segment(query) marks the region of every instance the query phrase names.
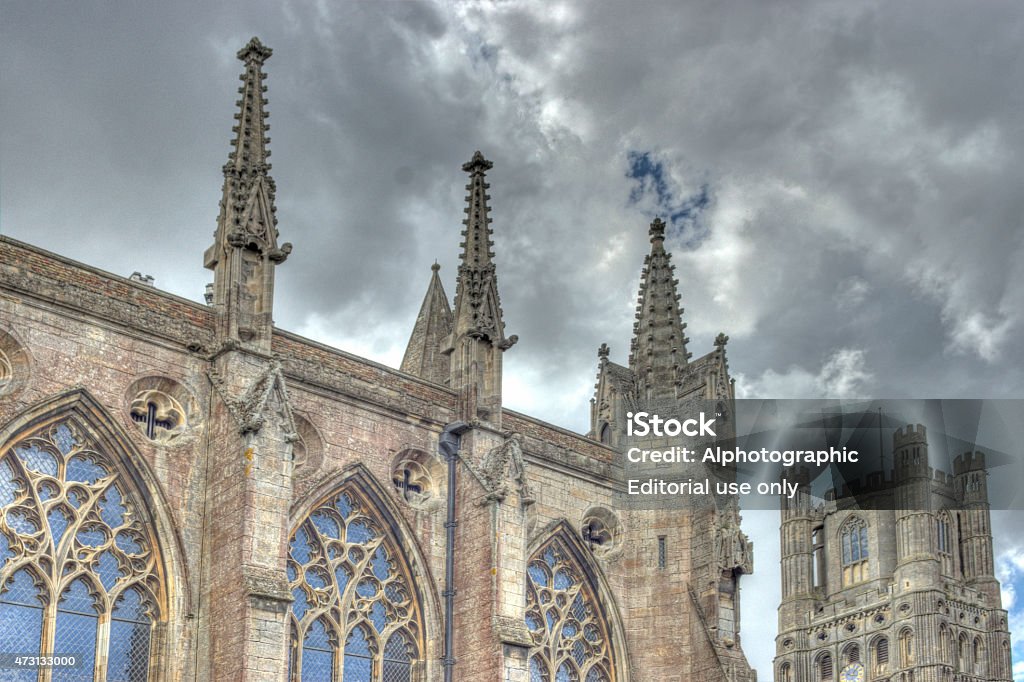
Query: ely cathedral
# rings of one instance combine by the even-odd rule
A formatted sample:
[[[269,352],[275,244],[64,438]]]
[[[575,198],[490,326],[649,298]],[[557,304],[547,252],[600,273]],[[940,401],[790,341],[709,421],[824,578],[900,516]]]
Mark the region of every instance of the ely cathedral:
[[[722,334],[700,358],[690,356],[663,222],[650,224],[628,366],[610,362],[607,345],[599,348],[590,432],[583,436],[502,407],[502,360],[518,339],[506,332],[497,279],[489,200],[489,161],[478,152],[461,168],[469,177],[454,303],[450,303],[435,265],[400,368],[389,368],[274,327],[274,279],[293,249],[278,232],[267,135],[264,64],[272,52],[254,37],[237,55],[245,66],[216,231],[202,258],[214,277],[203,304],[159,291],[144,276],[121,277],[0,236],[0,680],[448,682],[756,682],[742,647],[740,581],[753,570],[753,545],[743,533],[735,500],[694,502],[684,511],[623,503],[623,450],[640,442],[626,435],[627,411],[682,413],[707,400],[728,415],[735,398]],[[949,490],[970,488],[970,503],[958,514],[900,512],[870,516],[802,503],[783,511],[783,593],[775,678],[789,682],[840,680],[1010,680],[1008,634],[993,572],[987,501],[966,459]],[[932,472],[906,469],[925,495]]]

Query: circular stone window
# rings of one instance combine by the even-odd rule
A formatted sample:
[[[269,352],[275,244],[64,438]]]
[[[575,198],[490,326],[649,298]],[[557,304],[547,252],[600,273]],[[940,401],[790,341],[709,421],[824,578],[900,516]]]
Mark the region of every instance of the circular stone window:
[[[584,542],[596,556],[607,556],[613,552],[620,546],[623,535],[622,525],[617,515],[612,511],[604,507],[591,507],[584,515],[581,525],[581,536]]]
[[[130,418],[140,432],[149,440],[158,444],[167,444],[184,433],[192,426],[197,414],[195,401],[190,392],[181,384],[171,379],[162,377],[146,377],[133,383],[128,392],[128,409]]]
[[[395,457],[392,468],[392,485],[399,496],[412,507],[423,510],[441,503],[441,483],[444,477],[444,466],[439,459],[421,450],[413,448],[404,448]]]

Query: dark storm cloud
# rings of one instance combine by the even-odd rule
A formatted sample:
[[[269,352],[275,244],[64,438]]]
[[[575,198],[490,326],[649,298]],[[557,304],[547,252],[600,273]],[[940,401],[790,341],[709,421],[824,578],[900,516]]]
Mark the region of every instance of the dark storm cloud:
[[[506,356],[506,391],[511,407],[585,431],[599,343],[610,343],[613,361],[626,362],[639,274],[651,216],[677,217],[670,238],[695,357],[709,352],[714,334],[725,330],[739,392],[760,396],[848,395],[1020,397],[1024,390],[1021,312],[1024,302],[1022,71],[1023,11],[1010,3],[585,3],[263,2],[251,3],[5,3],[0,20],[0,231],[125,276],[136,269],[154,275],[158,286],[198,300],[211,276],[200,259],[213,234],[240,66],[233,53],[253,34],[275,49],[266,67],[280,234],[296,248],[279,272],[275,318],[284,327],[397,366],[436,257],[452,297],[465,191],[460,165],[478,148],[495,163],[490,179],[499,281],[508,330],[522,339]],[[770,652],[754,655],[762,670]]]

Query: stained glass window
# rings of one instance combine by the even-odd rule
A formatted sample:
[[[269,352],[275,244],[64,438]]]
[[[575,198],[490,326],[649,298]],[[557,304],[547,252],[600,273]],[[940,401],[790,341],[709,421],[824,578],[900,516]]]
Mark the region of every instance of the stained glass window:
[[[107,660],[106,679],[131,682],[148,680],[151,632],[162,594],[156,549],[128,481],[123,478],[111,457],[93,446],[77,423],[69,419],[46,426],[14,442],[0,459],[0,651],[77,656],[77,667],[52,670],[53,682],[92,681],[97,661]],[[4,679],[36,680],[36,671],[5,671],[15,675]],[[52,651],[40,651],[42,641],[53,641]],[[99,626],[109,620],[109,629]]]
[[[289,677],[294,681],[339,680],[346,682],[410,682],[413,664],[420,656],[423,636],[421,610],[413,590],[409,570],[397,542],[370,501],[350,484],[311,512],[292,535],[288,560],[288,575],[294,600],[291,607],[292,642]]]
[[[527,599],[526,622],[534,641],[529,660],[530,682],[614,682],[612,659],[609,644],[608,629],[591,586],[561,537],[555,536],[539,549],[529,562],[527,570]]]

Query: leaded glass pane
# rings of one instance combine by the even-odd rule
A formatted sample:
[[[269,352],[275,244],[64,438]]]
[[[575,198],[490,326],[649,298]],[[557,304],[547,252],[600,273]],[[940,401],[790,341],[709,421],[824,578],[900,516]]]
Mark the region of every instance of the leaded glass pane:
[[[98,599],[83,578],[73,582],[62,595],[58,606],[54,647],[54,654],[60,656],[73,655],[78,663],[76,668],[54,668],[52,679],[56,682],[69,682],[92,681],[95,662],[96,638],[98,622],[97,603]]]
[[[555,682],[578,682],[579,679],[574,668],[568,662],[564,662],[559,668],[556,674]]]
[[[410,650],[412,646],[403,633],[395,633],[388,641],[384,649],[382,676],[382,682],[410,682],[411,676],[411,659]]]
[[[548,677],[545,671],[545,666],[537,655],[530,658],[530,682],[548,682]]]
[[[579,682],[582,675],[586,682],[612,680],[605,670],[611,670],[611,664],[606,623],[599,617],[593,588],[582,576],[582,572],[559,537],[549,541],[528,564],[526,623],[535,642],[530,659],[530,682]]]
[[[344,682],[371,682],[373,652],[370,647],[365,630],[361,627],[356,627],[351,632],[346,643],[344,657]]]
[[[12,467],[5,461],[0,461],[0,507],[5,507],[14,501],[18,492],[22,487],[16,479]]]
[[[397,544],[361,493],[352,487],[315,509],[294,532],[290,544],[288,575],[294,600],[291,609],[294,637],[303,643],[295,649],[294,667],[302,671],[301,678],[307,681],[308,660],[324,661],[325,649],[310,646],[308,636],[320,618],[329,617],[339,630],[339,638],[345,642],[343,651],[338,651],[339,644],[333,640],[329,650],[333,661],[341,661],[343,682],[403,682],[410,679],[417,637],[422,636],[418,603],[410,595],[408,572]],[[317,675],[321,675],[324,664],[316,661]]]
[[[0,651],[5,652],[31,655],[39,653],[42,628],[43,604],[40,598],[40,591],[28,571],[23,568],[13,575],[3,587],[3,592],[0,596]],[[11,669],[2,671],[6,682],[36,682],[35,670],[20,670]]]
[[[117,462],[90,445],[81,427],[72,419],[39,429],[15,442],[0,460],[0,514],[7,523],[10,535],[0,534],[0,585],[7,585],[0,594],[0,650],[47,654],[75,654],[80,665],[51,671],[54,682],[92,680],[98,654],[106,657],[108,682],[144,681],[148,678],[151,628],[162,586],[155,573],[160,560],[129,482],[119,476]],[[54,640],[52,651],[39,651],[44,621],[52,623]],[[15,562],[22,566],[26,560],[46,577],[34,583],[24,568],[11,576]],[[101,641],[105,651],[97,651],[99,622],[110,620],[110,634]],[[4,671],[4,679],[20,680],[20,672]],[[46,585],[60,586],[60,594],[47,593]],[[37,677],[30,671],[27,680]]]
[[[54,477],[57,475],[57,460],[54,454],[48,452],[38,444],[33,444],[28,446],[15,448],[16,453],[26,468],[32,472],[41,473]]]
[[[148,667],[151,626],[142,598],[136,590],[130,589],[125,591],[117,601],[112,616],[110,631],[110,648],[108,654],[108,663],[107,676],[108,682],[146,682]]]
[[[319,682],[332,680],[333,670],[334,648],[327,628],[322,620],[317,620],[312,623],[308,629],[303,642],[303,655],[302,678],[303,682]]]

